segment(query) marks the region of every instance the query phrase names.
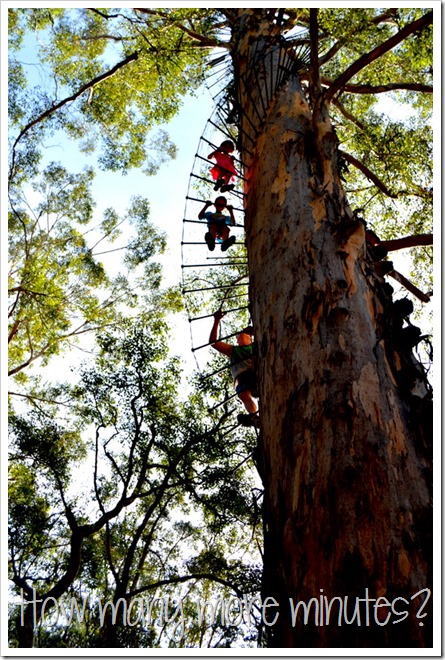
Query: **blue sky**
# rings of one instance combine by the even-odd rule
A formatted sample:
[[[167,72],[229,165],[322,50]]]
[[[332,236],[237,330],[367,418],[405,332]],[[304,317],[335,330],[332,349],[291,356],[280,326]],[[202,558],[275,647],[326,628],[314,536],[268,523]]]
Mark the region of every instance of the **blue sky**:
[[[167,233],[167,251],[159,260],[163,264],[164,286],[177,285],[181,280],[181,245],[184,213],[190,174],[201,135],[214,107],[214,102],[208,89],[203,85],[195,94],[184,98],[180,111],[169,123],[155,127],[151,135],[155,136],[160,128],[166,130],[177,148],[177,155],[175,159],[163,164],[155,176],[148,176],[135,168],[126,175],[117,172],[105,172],[98,169],[95,154],[85,154],[79,151],[75,142],[69,140],[60,132],[46,141],[42,166],[52,161],[60,162],[71,171],[78,172],[86,166],[92,166],[96,174],[92,185],[93,195],[96,204],[92,226],[99,222],[105,209],[112,206],[120,216],[125,213],[133,196],[141,195],[150,201],[151,222]],[[192,354],[188,324],[184,318],[172,318],[172,348],[174,353],[182,355],[187,372],[195,368],[196,364]],[[30,84],[45,85],[45,73],[42,67],[36,66],[35,37],[27,40],[20,59],[26,64],[25,71]],[[110,252],[99,257],[109,272],[119,271],[120,252]],[[125,246],[128,241],[124,229],[122,235],[112,245],[100,244],[100,251]],[[75,350],[69,362],[78,363],[79,352]],[[35,195],[29,189],[27,196],[31,203]],[[207,253],[203,242],[203,257]],[[54,367],[57,360],[53,358]]]

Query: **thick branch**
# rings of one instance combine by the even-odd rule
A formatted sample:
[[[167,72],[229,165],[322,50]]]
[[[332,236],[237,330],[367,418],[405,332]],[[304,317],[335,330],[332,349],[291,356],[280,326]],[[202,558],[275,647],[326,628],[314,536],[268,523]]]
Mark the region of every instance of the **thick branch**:
[[[314,98],[314,109],[319,108],[319,100],[321,93],[320,75],[318,57],[318,8],[311,8],[310,11],[310,95],[313,100]]]
[[[9,333],[8,338],[8,345],[17,333],[19,328],[23,321],[19,319],[14,322],[14,323]]]
[[[389,251],[393,251],[401,249],[414,247],[421,246],[428,246],[433,245],[433,234],[429,233],[425,234],[413,235],[397,239],[385,240],[379,242],[379,245],[383,246]]]
[[[77,92],[55,104],[46,110],[33,120],[26,125],[21,131],[16,139],[12,148],[12,159],[9,178],[10,182],[14,173],[16,149],[19,142],[28,131],[39,123],[53,114],[62,107],[75,100],[86,91],[92,88],[112,76],[118,71],[129,63],[138,59],[138,52],[134,52],[116,65],[111,69],[98,76],[81,87]]]
[[[325,99],[329,104],[332,99],[348,82],[353,77],[360,71],[380,57],[391,50],[414,32],[422,30],[432,23],[433,16],[433,12],[430,11],[419,19],[407,25],[401,30],[371,51],[363,55],[359,58],[342,73],[338,78],[334,80],[327,92]]]
[[[430,301],[430,295],[424,293],[417,287],[400,273],[398,271],[392,270],[387,274],[397,281],[403,286],[420,300],[425,303]]]

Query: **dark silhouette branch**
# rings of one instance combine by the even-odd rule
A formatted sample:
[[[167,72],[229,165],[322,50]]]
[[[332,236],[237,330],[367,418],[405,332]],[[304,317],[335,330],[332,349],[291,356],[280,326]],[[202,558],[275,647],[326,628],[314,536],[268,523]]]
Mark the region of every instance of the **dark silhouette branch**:
[[[95,8],[88,8],[88,10],[97,14],[103,18],[108,19],[123,17],[125,17],[121,14],[106,14],[102,12]]]
[[[420,300],[425,303],[430,301],[430,295],[423,292],[411,282],[404,276],[396,270],[392,270],[387,274],[398,282]]]
[[[171,25],[186,33],[190,37],[200,46],[206,48],[223,47],[227,48],[227,43],[222,42],[214,38],[210,38],[191,29],[186,27],[185,25],[177,21],[173,20],[164,12],[157,10],[153,10],[145,8],[135,8],[137,12],[149,15],[159,16],[170,22]]]
[[[412,83],[396,82],[377,86],[362,84],[345,84],[343,87],[342,92],[346,92],[360,94],[375,94],[393,91],[410,91],[433,94],[433,86],[419,83]],[[322,77],[321,82],[326,86],[330,86],[335,82],[326,77]]]
[[[365,130],[365,125],[361,122],[345,108],[343,104],[339,100],[338,98],[334,98],[332,102],[334,106],[338,108],[342,115],[362,130]]]
[[[345,160],[353,165],[358,169],[370,180],[376,185],[378,189],[386,195],[391,198],[397,198],[399,193],[394,193],[388,189],[386,185],[363,163],[352,155],[342,151],[343,150],[339,150],[339,156],[343,157]]]
[[[401,249],[422,246],[428,246],[433,245],[433,233],[427,233],[425,234],[413,235],[396,239],[386,240],[379,241],[379,245],[383,246],[389,251],[393,251]]]
[[[338,78],[333,81],[326,94],[325,99],[326,103],[330,103],[335,95],[339,92],[343,90],[348,81],[363,69],[374,61],[388,52],[412,34],[423,29],[432,23],[434,13],[430,11],[419,19],[407,25],[394,35],[371,51],[363,55],[359,58],[342,73]]]
[[[310,34],[310,96],[313,100],[314,110],[314,119],[318,112],[321,94],[321,88],[319,64],[318,57],[318,8],[310,8],[310,26],[309,30]]]
[[[191,573],[190,575],[173,577],[157,581],[139,588],[127,594],[127,598],[130,599],[146,591],[154,590],[159,587],[172,584],[177,584],[189,581],[189,580],[206,579],[216,582],[233,590],[238,596],[242,596],[243,592],[234,584],[227,580],[219,577],[211,573]]]

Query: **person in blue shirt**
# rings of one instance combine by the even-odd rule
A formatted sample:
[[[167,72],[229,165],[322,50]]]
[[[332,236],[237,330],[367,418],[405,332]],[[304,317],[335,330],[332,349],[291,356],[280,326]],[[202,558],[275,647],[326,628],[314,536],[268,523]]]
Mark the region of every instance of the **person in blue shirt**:
[[[200,219],[207,219],[208,231],[204,237],[209,250],[213,251],[217,240],[221,241],[221,250],[226,251],[236,240],[236,236],[230,236],[230,225],[235,225],[235,219],[232,205],[227,205],[227,201],[224,196],[220,196],[215,199],[215,202],[207,201],[197,217]],[[216,210],[213,212],[207,210],[212,204]],[[230,215],[224,214],[226,208]]]
[[[253,331],[252,326],[248,326],[238,333],[237,338],[237,346],[218,340],[218,332],[220,321],[224,314],[220,308],[214,314],[214,323],[210,334],[209,341],[213,348],[228,357],[231,363],[231,373],[234,380],[234,386],[237,394],[249,414],[238,414],[238,421],[246,426],[259,426],[258,406],[255,398],[257,386],[254,372],[253,351]]]

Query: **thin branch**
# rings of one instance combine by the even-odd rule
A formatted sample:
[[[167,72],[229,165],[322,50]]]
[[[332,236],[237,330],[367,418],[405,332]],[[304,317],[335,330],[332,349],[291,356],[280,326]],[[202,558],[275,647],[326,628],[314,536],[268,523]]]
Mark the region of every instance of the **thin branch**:
[[[353,165],[358,169],[370,180],[379,188],[379,190],[389,197],[392,198],[397,198],[399,194],[391,192],[383,182],[363,163],[352,155],[345,152],[339,149],[339,156],[343,157],[345,160]]]
[[[62,341],[74,336],[78,336],[85,333],[97,331],[115,324],[111,323],[106,323],[88,328],[83,327],[89,323],[89,321],[84,321],[77,329],[70,333],[63,335],[59,335],[55,341],[46,343],[41,350],[36,353],[33,350],[31,341],[29,336],[30,350],[30,357],[23,363],[7,372],[9,376],[17,373],[29,366],[32,362],[46,354],[50,347],[61,342]]]
[[[32,404],[36,400],[41,402],[55,404],[64,406],[72,408],[72,402],[68,402],[66,403],[62,401],[55,400],[37,396],[33,395],[20,393],[11,391],[9,391],[7,395],[22,397],[28,399]]]
[[[345,108],[345,106],[340,102],[338,98],[334,98],[332,102],[335,107],[337,107],[344,117],[350,121],[362,130],[365,130],[365,125],[361,122]]]
[[[177,584],[189,581],[195,579],[207,579],[216,582],[233,590],[238,596],[242,596],[243,592],[234,584],[211,573],[193,573],[186,576],[179,576],[157,581],[139,588],[127,594],[127,598],[130,599],[146,591],[153,590],[161,586],[172,584]]]
[[[81,87],[77,92],[55,104],[46,110],[33,120],[26,125],[21,131],[15,141],[12,148],[12,158],[9,179],[10,182],[14,173],[15,164],[16,148],[19,142],[28,131],[36,125],[51,115],[59,109],[69,103],[75,100],[86,91],[112,76],[118,71],[129,63],[138,59],[139,53],[136,51],[117,64],[109,70],[98,76]]]
[[[95,257],[110,253],[123,250],[128,248],[130,244],[128,244],[119,248],[116,248],[100,252],[92,253],[91,256],[94,257]]]
[[[410,91],[433,94],[433,86],[425,84],[417,83],[395,82],[377,86],[362,84],[347,84],[343,86],[342,92],[346,92],[360,94],[374,94],[383,93],[400,90],[403,91]],[[335,82],[326,77],[322,77],[321,81],[325,86],[330,86]]]
[[[430,11],[419,19],[407,25],[401,30],[384,42],[369,52],[363,55],[359,58],[342,73],[338,78],[334,80],[327,92],[325,99],[326,103],[330,103],[332,99],[339,91],[343,89],[350,79],[367,66],[380,57],[387,53],[413,33],[422,30],[433,22],[433,12]]]
[[[221,47],[227,48],[227,43],[218,40],[199,33],[174,20],[169,23],[175,27],[184,32],[194,40],[198,42],[197,45],[208,48]],[[138,12],[150,15],[159,16],[169,21],[169,16],[164,13],[157,10],[152,10],[144,8],[135,8]]]

